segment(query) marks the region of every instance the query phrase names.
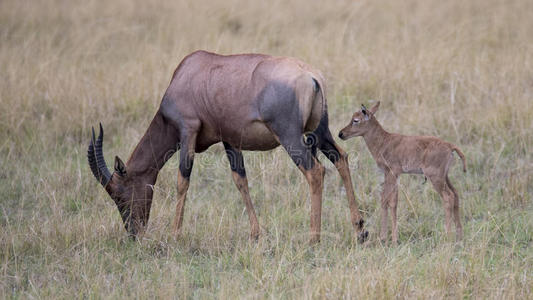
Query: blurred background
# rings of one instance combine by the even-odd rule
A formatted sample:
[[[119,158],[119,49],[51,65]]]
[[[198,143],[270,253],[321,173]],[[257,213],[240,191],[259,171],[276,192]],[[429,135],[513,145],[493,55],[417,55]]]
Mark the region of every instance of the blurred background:
[[[525,0],[378,1],[244,1],[240,0],[188,1],[26,1],[2,0],[0,8],[0,296],[46,297],[61,295],[68,297],[180,296],[185,297],[347,297],[445,297],[520,298],[529,296],[533,288],[532,220],[533,72],[533,2]],[[346,200],[333,165],[321,158],[328,169],[324,196],[322,244],[311,248],[307,244],[309,202],[306,180],[281,149],[263,153],[245,153],[251,193],[264,235],[258,243],[248,241],[249,225],[240,195],[232,182],[224,153],[218,145],[196,158],[186,206],[183,237],[177,241],[170,232],[174,206],[177,156],[160,173],[146,239],[134,242],[127,239],[114,204],[92,176],[85,160],[90,128],[102,122],[106,131],[104,150],[109,164],[115,154],[127,159],[155,113],[176,66],[185,55],[199,49],[225,54],[254,52],[296,57],[320,69],[326,77],[331,129],[335,137],[359,105],[382,101],[378,117],[386,130],[413,135],[436,135],[459,146],[467,156],[468,173],[463,174],[457,164],[450,174],[460,194],[466,240],[460,247],[446,240],[443,227],[444,216],[440,197],[419,177],[405,175],[400,181],[399,221],[400,247],[387,247],[377,241],[381,177],[361,138],[338,143],[349,153],[356,195],[372,235],[366,247],[352,241]]]

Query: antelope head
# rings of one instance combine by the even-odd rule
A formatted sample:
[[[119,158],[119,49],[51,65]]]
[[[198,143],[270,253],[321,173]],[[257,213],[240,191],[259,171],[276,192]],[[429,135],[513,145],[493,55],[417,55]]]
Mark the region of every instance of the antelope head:
[[[95,139],[95,131],[92,127],[92,139],[88,148],[88,160],[90,168],[93,174],[114,201],[118,209],[126,230],[133,239],[141,232],[148,221],[153,192],[149,185],[143,183],[142,177],[134,174],[128,174],[126,166],[118,156],[115,157],[114,172],[110,173],[104,158],[102,146],[104,133],[101,123],[100,126],[100,131],[97,139]]]

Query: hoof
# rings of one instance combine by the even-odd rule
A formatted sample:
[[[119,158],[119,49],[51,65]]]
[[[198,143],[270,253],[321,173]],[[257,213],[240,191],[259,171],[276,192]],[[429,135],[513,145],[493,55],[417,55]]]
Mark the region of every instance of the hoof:
[[[175,227],[172,231],[174,239],[177,240],[181,238],[182,231],[180,230],[182,229],[177,229]]]
[[[250,240],[253,241],[258,241],[260,234],[258,233],[251,233],[250,236]]]
[[[309,241],[309,245],[310,243],[311,245],[320,243],[320,237],[314,236],[316,237],[311,237]]]
[[[257,240],[259,239],[261,232],[261,230],[258,223],[254,224],[252,222],[250,233],[250,240],[258,241]]]
[[[358,242],[362,244],[363,243],[368,239],[369,233],[367,230],[362,230],[364,231],[359,232],[358,237]]]

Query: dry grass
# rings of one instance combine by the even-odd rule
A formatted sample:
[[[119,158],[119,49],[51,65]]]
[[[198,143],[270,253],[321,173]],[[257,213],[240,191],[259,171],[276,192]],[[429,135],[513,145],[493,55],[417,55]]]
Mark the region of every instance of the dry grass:
[[[533,180],[533,3],[529,1],[310,1],[168,1],[16,1],[0,1],[0,298],[112,298],[133,297],[256,298],[449,298],[529,298],[533,290],[533,208],[532,204]],[[107,130],[105,150],[109,161],[114,153],[126,158],[154,115],[174,68],[184,55],[198,48],[224,53],[258,52],[299,57],[324,71],[328,79],[331,128],[335,134],[361,102],[376,99],[383,101],[379,117],[385,128],[405,134],[432,134],[458,144],[467,156],[469,172],[465,175],[455,166],[450,175],[461,196],[466,238],[461,246],[445,240],[441,200],[420,177],[402,177],[399,210],[400,246],[383,246],[377,241],[379,206],[379,173],[360,139],[340,143],[350,154],[357,196],[373,236],[365,246],[352,242],[346,199],[340,189],[338,176],[328,171],[324,196],[322,244],[308,247],[308,189],[300,173],[280,149],[267,153],[246,153],[251,192],[264,234],[257,243],[248,241],[249,226],[240,195],[232,184],[224,155],[216,147],[198,157],[193,173],[182,238],[175,241],[169,229],[175,200],[176,156],[160,173],[150,224],[144,240],[132,243],[125,236],[116,208],[91,175],[84,156],[91,126],[102,120]]]

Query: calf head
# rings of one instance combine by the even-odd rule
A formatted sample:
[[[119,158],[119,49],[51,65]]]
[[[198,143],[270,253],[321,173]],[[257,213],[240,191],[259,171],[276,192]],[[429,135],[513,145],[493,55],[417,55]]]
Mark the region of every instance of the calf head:
[[[372,108],[368,109],[363,105],[361,106],[361,110],[354,113],[350,121],[350,123],[339,132],[339,137],[344,140],[357,136],[364,136],[368,132],[374,128],[377,123],[377,121],[374,116],[378,109],[380,104],[379,100]]]
[[[115,157],[114,172],[111,174],[107,167],[103,154],[102,146],[103,140],[103,131],[101,123],[98,137],[95,141],[95,133],[93,127],[92,134],[92,139],[88,149],[88,161],[93,174],[114,201],[118,209],[126,230],[133,238],[143,230],[148,221],[153,192],[149,185],[139,181],[139,176],[130,176],[125,165],[118,156]]]

